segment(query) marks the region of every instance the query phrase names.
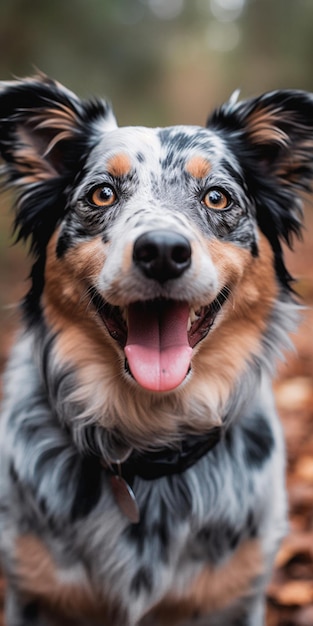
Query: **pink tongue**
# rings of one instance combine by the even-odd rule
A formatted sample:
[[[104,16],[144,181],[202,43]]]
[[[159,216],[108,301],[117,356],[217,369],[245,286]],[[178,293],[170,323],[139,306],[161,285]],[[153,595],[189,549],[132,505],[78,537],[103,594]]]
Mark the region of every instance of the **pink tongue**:
[[[177,387],[184,379],[188,371],[190,364],[192,349],[189,345],[187,334],[187,326],[189,314],[189,306],[185,303],[169,301],[162,303],[137,303],[129,305],[128,318],[128,334],[127,343],[124,350],[132,375],[141,386],[151,391],[168,391]]]

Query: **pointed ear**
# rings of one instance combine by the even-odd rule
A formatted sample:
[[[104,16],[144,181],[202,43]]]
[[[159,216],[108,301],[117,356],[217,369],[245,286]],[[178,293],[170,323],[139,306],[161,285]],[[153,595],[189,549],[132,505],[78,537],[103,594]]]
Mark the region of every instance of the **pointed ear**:
[[[232,99],[213,114],[208,124],[220,127],[233,132],[242,147],[250,153],[250,157],[258,161],[260,170],[276,177],[282,185],[293,186],[306,189],[310,188],[313,175],[312,157],[313,153],[313,95],[302,91],[282,90],[268,93],[253,99],[237,103]]]
[[[290,245],[293,234],[300,235],[301,231],[302,205],[301,191],[311,191],[313,178],[313,95],[302,91],[283,90],[271,92],[257,98],[237,103],[232,99],[212,115],[207,124],[218,131],[223,137],[241,166],[249,193],[255,204],[259,226],[273,247],[277,272],[283,283],[288,286],[290,277],[284,265],[283,255],[280,241],[284,240]]]
[[[92,147],[97,143],[102,132],[117,126],[110,107],[102,100],[83,101],[61,85],[43,75],[34,78],[0,84],[0,154],[4,163],[2,169],[8,185],[14,185],[19,190],[15,226],[18,232],[18,238],[31,238],[31,248],[38,252],[38,245],[44,246],[66,208],[66,199],[65,190],[81,169]]]
[[[70,166],[70,157],[76,148],[77,152],[75,158],[80,158],[82,150],[89,144],[96,141],[96,121],[102,119],[102,127],[117,126],[109,106],[103,101],[84,102],[60,84],[43,75],[30,79],[1,83],[0,90],[0,153],[6,164],[5,170],[9,175],[10,180],[23,185],[40,182],[62,175]]]

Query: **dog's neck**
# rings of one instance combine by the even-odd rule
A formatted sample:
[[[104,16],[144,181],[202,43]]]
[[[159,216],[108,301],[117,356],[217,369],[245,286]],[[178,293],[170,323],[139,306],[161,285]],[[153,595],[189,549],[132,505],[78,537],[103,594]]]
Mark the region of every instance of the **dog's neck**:
[[[220,427],[216,427],[202,435],[189,435],[183,439],[175,448],[166,447],[144,452],[131,451],[127,459],[121,463],[123,475],[129,483],[133,482],[135,476],[139,476],[145,480],[152,480],[175,474],[180,474],[189,468],[208,452],[214,448],[221,439],[222,430]],[[116,466],[116,462],[112,462],[111,467]]]
[[[204,434],[198,435],[194,435],[190,434],[183,439],[174,447],[169,447],[159,448],[142,452],[131,449],[118,459],[115,454],[111,461],[104,460],[102,463],[107,470],[115,474],[121,473],[128,483],[132,484],[136,475],[146,480],[152,480],[166,476],[183,473],[217,445],[221,438],[222,434],[222,427],[214,427]]]
[[[109,476],[113,496],[120,510],[131,522],[137,524],[140,520],[140,512],[135,493],[132,488],[136,475],[147,481],[180,474],[192,466],[216,446],[221,437],[221,427],[215,427],[203,435],[190,435],[181,440],[180,445],[175,448],[161,448],[143,452],[139,452],[133,449],[129,449],[124,458],[118,459],[114,458],[111,462],[101,461]]]

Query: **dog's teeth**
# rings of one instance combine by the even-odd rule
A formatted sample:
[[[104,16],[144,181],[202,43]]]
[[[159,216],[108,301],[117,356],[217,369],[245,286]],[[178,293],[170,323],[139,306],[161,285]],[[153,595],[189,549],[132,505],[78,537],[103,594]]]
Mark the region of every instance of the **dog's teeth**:
[[[195,312],[193,308],[190,309],[190,313],[189,317],[190,323],[193,323],[194,322],[196,318],[195,317]]]
[[[195,311],[194,309],[193,312],[194,320],[192,321],[194,321],[200,318],[201,316],[201,308],[200,308]]]
[[[196,312],[194,309],[195,308],[191,308],[188,322],[188,326],[187,330],[189,330],[191,326],[199,317],[199,311]]]

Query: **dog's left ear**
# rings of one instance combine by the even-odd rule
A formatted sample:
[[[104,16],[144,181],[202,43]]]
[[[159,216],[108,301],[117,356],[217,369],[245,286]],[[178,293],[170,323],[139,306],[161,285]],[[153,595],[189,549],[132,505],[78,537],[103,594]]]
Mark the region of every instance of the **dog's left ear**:
[[[44,247],[58,221],[64,213],[67,201],[65,190],[81,169],[91,149],[98,141],[103,131],[116,127],[116,123],[110,107],[102,100],[83,101],[60,84],[41,74],[33,78],[17,81],[0,83],[0,154],[5,164],[1,167],[8,185],[15,185],[18,190],[18,200],[16,208],[16,226],[19,238],[26,239],[30,236],[32,248],[37,251],[39,245]]]
[[[215,112],[208,121],[208,126],[218,128],[224,136],[227,143],[231,145],[254,187],[252,191],[257,194],[258,190],[274,183],[276,187],[276,191],[285,190],[295,200],[300,189],[310,191],[313,178],[313,95],[303,91],[287,90],[281,90],[268,93],[256,98],[237,103],[234,97]],[[288,226],[280,233],[288,239]],[[287,208],[289,212],[294,208],[290,204],[290,196]],[[292,230],[294,224],[290,224]]]
[[[290,277],[284,265],[280,240],[285,240],[290,246],[292,234],[300,235],[302,211],[301,191],[311,191],[313,178],[313,94],[301,91],[289,90],[282,90],[268,93],[259,97],[238,103],[234,97],[213,114],[208,121],[208,126],[218,131],[237,158],[242,169],[249,193],[255,202],[259,226],[271,242],[275,254],[276,268],[283,283],[287,286],[290,281]]]
[[[301,188],[309,186],[313,176],[312,156],[313,152],[313,95],[303,91],[287,90],[281,90],[268,93],[256,98],[236,103],[236,97],[232,97],[229,101],[216,111],[208,121],[208,126],[217,126],[229,133],[230,139],[237,143],[238,148],[245,146],[248,156],[254,160],[258,160],[262,171],[278,178],[283,185],[294,185]]]

